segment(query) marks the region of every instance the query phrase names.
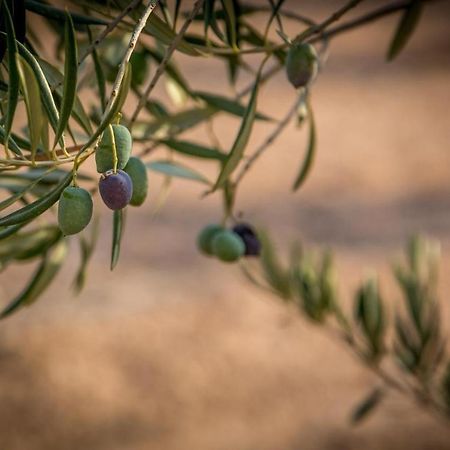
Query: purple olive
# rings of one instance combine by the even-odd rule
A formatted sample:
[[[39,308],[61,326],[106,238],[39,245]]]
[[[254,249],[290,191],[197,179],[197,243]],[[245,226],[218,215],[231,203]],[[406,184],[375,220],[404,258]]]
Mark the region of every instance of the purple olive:
[[[251,225],[245,223],[241,223],[234,226],[232,231],[241,237],[245,245],[245,256],[259,256],[261,251],[261,243],[256,233]]]
[[[99,181],[99,191],[105,205],[112,210],[118,210],[123,208],[128,205],[131,199],[133,190],[132,180],[128,174],[122,170],[118,170],[117,173],[110,171],[103,173]]]

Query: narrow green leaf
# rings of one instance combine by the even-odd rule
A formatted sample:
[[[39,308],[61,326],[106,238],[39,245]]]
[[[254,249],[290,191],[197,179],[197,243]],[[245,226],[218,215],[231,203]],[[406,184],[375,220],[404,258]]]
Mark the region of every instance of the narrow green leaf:
[[[87,274],[87,268],[96,245],[98,239],[99,233],[99,220],[95,217],[91,227],[91,234],[88,240],[85,235],[81,235],[79,239],[81,258],[80,265],[75,277],[73,285],[74,291],[78,294],[83,289],[85,282]]]
[[[106,81],[105,76],[96,48],[94,47],[92,51],[92,56],[94,64],[95,74],[96,72],[97,85],[101,103],[102,107],[102,111],[104,111],[106,107]],[[92,45],[92,34],[90,28],[88,28],[88,33],[89,41]]]
[[[18,101],[19,95],[20,80],[19,71],[17,64],[16,55],[18,51],[17,46],[15,32],[11,15],[6,2],[3,2],[3,7],[5,11],[5,20],[7,40],[8,68],[9,81],[8,88],[8,101],[4,125],[5,129],[4,145],[7,150],[13,121]]]
[[[63,89],[62,85],[64,81],[64,78],[61,72],[55,67],[43,59],[39,59],[39,63],[44,73],[46,78],[51,86],[57,85],[60,86],[56,89],[55,94],[56,99],[61,103]],[[93,132],[90,120],[78,96],[76,96],[74,106],[72,112],[73,117],[76,121],[83,129],[89,136]]]
[[[0,314],[0,319],[7,317],[20,308],[33,302],[43,293],[53,280],[59,271],[65,259],[67,252],[67,245],[64,240],[61,239],[43,258],[41,263],[29,283],[25,288]]]
[[[223,161],[226,159],[227,155],[217,149],[204,146],[199,144],[186,141],[170,139],[164,139],[159,142],[180,153],[200,158],[209,159],[213,159]]]
[[[375,388],[357,405],[353,412],[351,416],[351,420],[352,424],[356,424],[360,422],[368,416],[379,404],[383,398],[384,392],[379,388]]]
[[[154,161],[146,164],[146,165],[150,170],[174,177],[188,179],[198,181],[207,185],[211,185],[210,181],[200,173],[192,169],[177,163],[170,161]]]
[[[73,22],[70,15],[66,13],[66,18],[64,35],[65,47],[65,57],[64,80],[63,90],[58,127],[55,136],[53,147],[56,147],[57,143],[61,137],[68,124],[74,106],[76,94],[77,84],[78,56],[78,51],[75,32]]]
[[[66,14],[69,14],[73,22],[78,25],[108,25],[108,22],[102,19],[91,17],[86,16],[71,12],[68,13],[60,9],[42,2],[33,0],[25,0],[25,5],[27,10],[47,18],[56,20],[62,22],[66,19]]]
[[[31,67],[20,54],[16,55],[22,90],[26,107],[31,145],[31,159],[34,161],[36,153],[41,137],[41,132],[43,123],[42,118],[43,113],[42,109],[40,92],[38,82]]]
[[[196,91],[191,94],[196,97],[207,103],[210,106],[217,109],[239,117],[244,117],[246,112],[247,108],[238,101],[222,96],[208,93],[200,91]],[[273,119],[266,115],[261,113],[256,112],[255,119],[267,121],[273,121]]]
[[[62,192],[70,183],[73,176],[72,172],[69,172],[61,181],[57,186],[46,195],[18,210],[0,219],[0,226],[6,226],[13,225],[28,221],[35,218],[49,209],[54,204],[57,202]]]
[[[155,37],[159,41],[166,45],[170,45],[177,34],[161,19],[155,14],[152,14],[149,19],[144,30],[147,33]],[[183,38],[177,47],[177,51],[178,50],[182,52],[191,56],[198,56],[201,54]]]
[[[127,97],[128,92],[130,88],[131,80],[131,65],[127,64],[122,82],[120,86],[117,94],[111,108],[107,114],[103,118],[97,129],[91,136],[87,142],[83,146],[83,150],[91,146],[109,125],[114,118],[121,110]]]
[[[47,174],[47,172],[40,177],[20,191],[13,195],[13,196],[6,199],[0,202],[0,211],[2,211],[7,208],[14,204],[16,202],[23,198],[25,194],[29,192],[31,190],[44,179]]]
[[[293,185],[293,191],[296,191],[304,182],[309,174],[311,168],[313,163],[316,151],[316,129],[313,112],[311,107],[308,102],[307,109],[308,107],[309,131],[308,143],[307,145],[306,154],[301,167],[298,175]]]
[[[238,42],[237,19],[233,0],[222,0],[222,4],[226,15],[226,22],[225,20],[226,25],[228,38],[230,46],[234,49],[238,49]]]
[[[229,177],[238,165],[241,160],[250,137],[254,122],[256,113],[256,108],[259,82],[260,76],[260,71],[255,81],[255,82],[247,108],[240,127],[239,131],[232,148],[224,164],[217,180],[213,188],[214,191],[223,186]]]
[[[12,151],[17,155],[22,155],[22,152],[15,138],[13,138],[10,134],[8,137],[8,148]],[[6,140],[7,133],[4,127],[0,125],[0,138],[4,143]]]
[[[121,242],[123,234],[125,223],[125,214],[126,214],[124,210],[115,210],[113,216],[113,233],[112,248],[110,269],[113,270],[117,264],[119,259],[120,254]]]
[[[6,239],[7,238],[13,235],[17,232],[29,222],[23,222],[18,224],[5,227],[0,227],[0,240]]]
[[[392,40],[387,55],[387,60],[392,61],[402,50],[408,42],[417,26],[422,12],[423,6],[422,0],[411,0],[410,4],[405,10],[402,16]]]

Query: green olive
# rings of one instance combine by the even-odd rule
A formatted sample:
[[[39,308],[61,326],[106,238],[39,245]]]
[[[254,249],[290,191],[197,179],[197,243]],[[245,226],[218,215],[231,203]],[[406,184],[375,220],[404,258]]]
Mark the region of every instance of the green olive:
[[[222,231],[225,229],[221,225],[215,224],[211,224],[203,228],[199,234],[197,238],[197,246],[202,253],[211,256],[214,254],[211,246],[212,240],[217,233]]]
[[[64,235],[70,235],[78,233],[88,225],[92,217],[93,207],[92,197],[88,191],[82,188],[71,186],[65,188],[61,195],[58,206],[58,220],[59,226]]]
[[[225,262],[233,262],[238,260],[244,255],[245,251],[245,245],[241,237],[232,231],[227,230],[223,230],[215,234],[213,238],[211,243],[211,247],[215,256],[219,259]]]
[[[114,124],[107,127],[104,132],[98,148],[95,153],[95,159],[98,173],[104,173],[110,170],[114,169],[113,140],[115,143],[118,161],[117,162],[117,170],[123,169],[126,165],[130,157],[132,145],[132,138],[130,132],[124,125]]]
[[[292,85],[296,88],[304,87],[308,85],[312,79],[316,76],[318,68],[318,62],[316,50],[311,44],[301,43],[303,44],[293,44],[288,51],[286,61],[286,71],[288,79]]]
[[[148,186],[148,180],[147,169],[145,165],[139,158],[135,157],[130,157],[129,161],[123,170],[129,175],[132,181],[133,185],[133,190],[130,205],[135,206],[139,206],[143,204],[147,196]]]

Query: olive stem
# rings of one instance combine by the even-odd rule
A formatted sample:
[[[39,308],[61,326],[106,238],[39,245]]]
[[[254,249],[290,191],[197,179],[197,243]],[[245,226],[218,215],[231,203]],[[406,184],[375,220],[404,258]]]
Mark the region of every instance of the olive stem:
[[[112,151],[113,157],[113,173],[117,173],[118,158],[117,151],[116,143],[115,138],[114,131],[111,124],[108,127],[108,131],[110,132],[111,136]]]

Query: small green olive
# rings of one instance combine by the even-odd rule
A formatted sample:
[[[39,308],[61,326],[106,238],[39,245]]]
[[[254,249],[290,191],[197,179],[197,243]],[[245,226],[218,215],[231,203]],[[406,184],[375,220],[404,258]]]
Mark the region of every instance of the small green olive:
[[[78,233],[88,225],[91,219],[93,210],[93,204],[91,194],[86,190],[82,188],[73,186],[66,187],[61,195],[58,206],[58,223],[60,228],[64,235],[70,235]]]
[[[296,88],[304,87],[308,85],[312,79],[316,76],[318,68],[318,60],[315,48],[310,44],[301,43],[303,44],[292,44],[288,51],[286,61],[286,71],[288,79],[292,85]]]
[[[129,161],[123,170],[129,175],[132,181],[133,187],[133,191],[132,196],[130,201],[130,205],[135,206],[141,206],[144,202],[147,196],[148,186],[148,180],[147,169],[145,165],[139,158],[135,157],[130,157]]]
[[[197,238],[197,246],[202,253],[206,255],[212,256],[214,254],[211,246],[212,240],[217,233],[222,231],[225,229],[221,225],[215,224],[211,224],[203,228],[199,234]]]
[[[110,170],[114,169],[113,146],[113,138],[115,143],[118,161],[117,164],[117,170],[123,169],[126,165],[130,157],[132,145],[132,138],[130,132],[124,125],[114,124],[107,127],[104,132],[98,148],[95,153],[95,159],[98,173],[104,173]]]
[[[232,231],[228,230],[224,230],[215,234],[212,240],[211,245],[214,254],[219,259],[225,262],[233,262],[238,260],[244,255],[245,251],[245,245],[241,237]]]

